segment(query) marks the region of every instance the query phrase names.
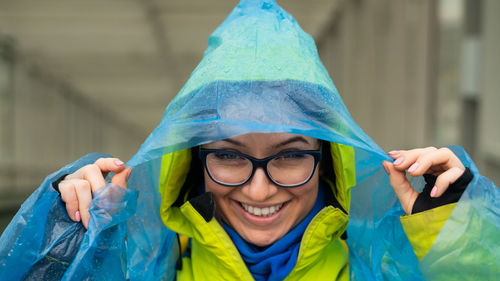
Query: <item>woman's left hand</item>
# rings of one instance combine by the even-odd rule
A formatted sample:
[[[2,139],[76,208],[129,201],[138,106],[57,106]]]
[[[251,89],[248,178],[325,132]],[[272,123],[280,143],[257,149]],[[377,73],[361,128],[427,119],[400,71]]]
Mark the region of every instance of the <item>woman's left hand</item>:
[[[450,184],[454,183],[464,172],[465,168],[462,163],[454,153],[449,148],[442,148],[426,147],[428,148],[392,151],[387,154],[396,160],[392,163],[384,160],[382,164],[390,179],[390,183],[399,199],[402,206],[406,214],[411,214],[413,206],[419,194],[411,185],[405,175],[405,170],[412,176],[421,176],[424,174],[432,174],[438,177],[431,192],[431,197],[439,197],[446,191]]]

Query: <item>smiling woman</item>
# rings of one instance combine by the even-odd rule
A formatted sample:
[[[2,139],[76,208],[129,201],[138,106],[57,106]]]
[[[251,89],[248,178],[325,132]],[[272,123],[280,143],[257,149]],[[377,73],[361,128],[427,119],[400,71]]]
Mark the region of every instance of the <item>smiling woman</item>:
[[[303,157],[302,151],[317,151],[319,144],[318,140],[308,137],[282,133],[271,133],[267,134],[247,134],[201,146],[211,149],[232,151],[247,154],[256,158],[267,158],[268,161],[264,168],[258,168],[249,161],[242,160],[248,162],[244,179],[239,187],[228,187],[213,179],[213,175],[220,166],[214,165],[212,171],[207,163],[204,175],[205,190],[212,193],[217,207],[218,213],[224,221],[247,241],[258,246],[268,246],[281,238],[306,217],[314,205],[318,193],[319,173],[315,167],[315,160],[313,156]],[[240,167],[224,168],[222,172],[231,178]],[[274,182],[280,178],[288,180],[291,187],[281,187]],[[287,155],[298,159],[283,159],[282,153],[290,153]],[[240,166],[230,162],[227,166]],[[293,164],[282,162],[298,162]],[[302,170],[297,173],[298,169]]]
[[[460,279],[467,275],[492,279],[499,274],[498,230],[500,225],[498,201],[500,191],[488,180],[481,176],[471,160],[461,148],[394,150],[386,154],[354,122],[320,61],[312,38],[303,32],[293,17],[271,0],[243,0],[211,36],[204,58],[164,114],[162,121],[128,163],[102,154],[91,154],[48,176],[40,188],[27,201],[0,240],[0,276],[5,276],[10,268],[16,268],[14,279],[72,280],[85,278],[93,280],[338,280],[406,280],[442,277]],[[409,183],[406,173],[422,181]]]

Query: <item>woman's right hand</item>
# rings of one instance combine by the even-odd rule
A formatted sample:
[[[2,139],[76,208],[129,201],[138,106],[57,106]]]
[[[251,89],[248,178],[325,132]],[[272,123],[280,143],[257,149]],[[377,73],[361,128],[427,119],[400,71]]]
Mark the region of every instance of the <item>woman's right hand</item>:
[[[116,173],[110,182],[126,188],[127,182],[132,169],[125,166],[123,162],[117,158],[101,158],[92,164],[86,165],[75,172],[67,176],[60,182],[58,186],[62,199],[65,203],[68,214],[72,220],[77,222],[81,221],[87,230],[90,219],[89,208],[92,197],[92,193],[104,187],[106,183],[104,178],[108,172],[114,172]]]

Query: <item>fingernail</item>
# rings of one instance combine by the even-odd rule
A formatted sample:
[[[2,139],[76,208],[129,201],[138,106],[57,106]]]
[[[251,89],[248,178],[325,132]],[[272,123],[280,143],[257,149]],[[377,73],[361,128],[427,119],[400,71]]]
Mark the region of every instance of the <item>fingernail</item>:
[[[419,166],[419,164],[417,163],[412,164],[409,168],[408,171],[409,172],[414,172]]]
[[[126,179],[126,181],[128,181],[130,177],[131,173],[132,170],[130,169],[127,174]]]
[[[387,167],[385,163],[383,163],[383,167],[385,171],[387,174],[388,175],[390,175],[390,171],[388,167]]]
[[[437,192],[437,186],[434,186],[431,191],[430,195],[431,197],[435,197]]]
[[[388,152],[389,155],[395,155],[399,153],[399,151],[395,150]]]
[[[77,222],[80,222],[81,219],[80,212],[78,211],[75,212],[75,217]]]
[[[404,158],[402,157],[398,158],[392,163],[395,165],[400,165],[404,160]]]
[[[124,162],[120,160],[115,160],[114,163],[118,166],[120,166],[124,164]]]

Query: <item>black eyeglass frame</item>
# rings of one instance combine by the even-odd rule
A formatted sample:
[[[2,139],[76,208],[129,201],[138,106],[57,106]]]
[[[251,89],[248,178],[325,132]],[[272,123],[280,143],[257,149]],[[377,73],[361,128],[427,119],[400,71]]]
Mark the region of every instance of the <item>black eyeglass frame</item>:
[[[318,150],[307,150],[289,151],[280,153],[264,158],[260,159],[241,153],[233,151],[227,150],[213,149],[209,149],[199,148],[199,157],[205,169],[211,180],[221,185],[229,187],[236,187],[241,186],[245,184],[252,178],[254,174],[256,169],[260,167],[264,169],[265,173],[269,180],[279,187],[290,188],[298,187],[303,185],[310,181],[315,172],[317,166],[321,159],[322,152],[321,148]],[[267,169],[268,162],[276,158],[291,155],[303,155],[306,154],[314,156],[314,163],[312,171],[310,175],[306,180],[301,183],[293,185],[284,185],[277,182],[273,179]],[[220,152],[238,156],[249,160],[252,164],[252,170],[248,178],[241,183],[233,184],[224,183],[217,180],[213,178],[207,166],[206,160],[208,154],[213,153],[222,153]]]

